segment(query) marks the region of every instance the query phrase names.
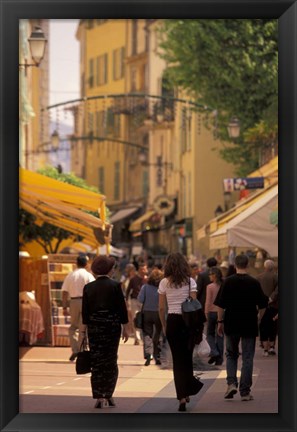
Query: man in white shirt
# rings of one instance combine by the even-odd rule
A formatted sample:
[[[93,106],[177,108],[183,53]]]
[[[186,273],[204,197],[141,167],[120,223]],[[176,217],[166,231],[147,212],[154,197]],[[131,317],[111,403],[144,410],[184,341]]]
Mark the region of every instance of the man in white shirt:
[[[68,314],[67,309],[68,298],[70,297],[70,320],[71,324],[69,328],[69,336],[72,353],[69,359],[70,361],[74,361],[80,349],[82,338],[82,332],[83,328],[82,319],[82,301],[83,289],[86,284],[95,280],[94,276],[86,269],[88,262],[88,257],[81,255],[77,257],[77,268],[66,276],[62,286],[63,313],[65,317]]]

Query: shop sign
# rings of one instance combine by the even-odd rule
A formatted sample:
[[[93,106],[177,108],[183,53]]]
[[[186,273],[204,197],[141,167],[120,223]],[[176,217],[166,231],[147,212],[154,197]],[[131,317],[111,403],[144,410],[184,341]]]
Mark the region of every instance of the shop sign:
[[[228,178],[223,180],[224,188],[224,192],[228,192],[239,191],[246,189],[259,189],[264,188],[264,177],[249,177],[247,178]]]
[[[185,222],[185,233],[186,237],[192,237],[193,231],[193,220],[191,219],[186,219]]]
[[[175,206],[175,203],[173,199],[165,195],[161,195],[157,197],[156,197],[154,201],[153,206],[154,209],[159,215],[166,216],[170,215],[174,210]]]
[[[48,257],[48,263],[76,263],[77,258],[78,254],[74,255],[68,254],[49,254]]]

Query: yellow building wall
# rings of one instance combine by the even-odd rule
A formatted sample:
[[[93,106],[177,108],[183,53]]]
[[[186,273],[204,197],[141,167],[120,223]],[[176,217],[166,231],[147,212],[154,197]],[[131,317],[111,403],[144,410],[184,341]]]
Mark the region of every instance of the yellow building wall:
[[[27,251],[30,255],[30,257],[35,258],[40,258],[44,255],[46,255],[46,253],[41,245],[35,241],[27,243],[20,247],[21,252],[22,251]],[[69,247],[74,243],[74,239],[72,237],[71,239],[63,240],[60,244],[58,252],[60,252],[63,248],[68,247]],[[55,246],[55,241],[53,241],[53,246]]]
[[[114,50],[125,48],[126,32],[126,25],[125,20],[119,20],[111,19],[97,26],[95,19],[92,28],[86,28],[88,20],[84,20],[80,25],[85,26],[80,35],[80,40],[82,45],[81,50],[83,56],[81,70],[85,72],[85,92],[84,96],[89,97],[99,95],[124,93],[125,89],[125,74],[119,79],[114,79],[113,72]],[[123,190],[125,171],[125,149],[123,144],[116,143],[112,141],[105,141],[99,142],[94,140],[89,142],[85,141],[86,149],[86,181],[90,184],[100,188],[100,181],[99,176],[100,168],[104,170],[104,190],[99,190],[107,196],[107,206],[123,200]],[[84,108],[85,112],[84,121],[84,129],[83,134],[87,135],[92,129],[94,136],[102,135],[102,131],[98,130],[96,112],[103,112],[104,122],[107,121],[106,113],[114,100],[107,98],[86,102]],[[97,82],[97,57],[107,54],[107,80],[105,84],[99,85]],[[125,126],[122,114],[120,117],[119,132],[115,138],[114,130],[109,133],[110,138],[125,139]],[[115,164],[119,164],[119,185],[120,189],[118,197],[115,196]],[[91,88],[89,78],[91,74],[90,59],[93,59],[94,82]],[[92,121],[89,114],[93,115]]]

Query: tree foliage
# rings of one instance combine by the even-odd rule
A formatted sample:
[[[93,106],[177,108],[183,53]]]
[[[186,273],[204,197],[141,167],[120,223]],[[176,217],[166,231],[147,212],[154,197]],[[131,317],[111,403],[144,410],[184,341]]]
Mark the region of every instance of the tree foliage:
[[[27,243],[35,241],[42,246],[46,254],[53,253],[57,253],[60,245],[63,240],[73,237],[74,241],[82,241],[83,237],[77,235],[51,224],[45,222],[43,223],[37,219],[34,215],[19,207],[19,233],[23,243]],[[52,178],[56,180],[71,184],[78,187],[98,193],[99,193],[98,189],[94,186],[90,186],[82,179],[76,176],[72,173],[60,173],[55,167],[47,167],[37,171],[41,174]],[[88,212],[96,216],[99,216],[93,212]]]
[[[278,58],[277,39],[277,20],[263,19],[205,19],[191,20],[184,20],[164,20],[160,29],[161,43],[160,55],[167,61],[168,67],[166,76],[170,83],[187,91],[197,99],[202,105],[210,108],[205,117],[207,125],[214,124],[213,111],[217,111],[216,125],[218,138],[227,143],[225,147],[221,152],[222,157],[238,166],[238,173],[258,168],[258,155],[261,148],[266,145],[260,134],[261,129],[270,130],[270,140],[275,143],[277,139]],[[239,117],[241,126],[241,135],[239,139],[231,142],[228,135],[226,126],[232,116]],[[245,167],[239,167],[244,161]],[[257,132],[255,137],[252,132]]]

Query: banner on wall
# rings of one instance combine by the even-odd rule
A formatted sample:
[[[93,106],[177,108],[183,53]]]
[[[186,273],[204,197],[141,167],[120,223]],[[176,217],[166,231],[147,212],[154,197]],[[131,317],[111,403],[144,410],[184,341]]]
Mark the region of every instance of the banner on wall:
[[[224,188],[224,192],[228,192],[239,191],[247,189],[259,189],[264,188],[264,177],[249,177],[247,178],[228,178],[223,180]]]

